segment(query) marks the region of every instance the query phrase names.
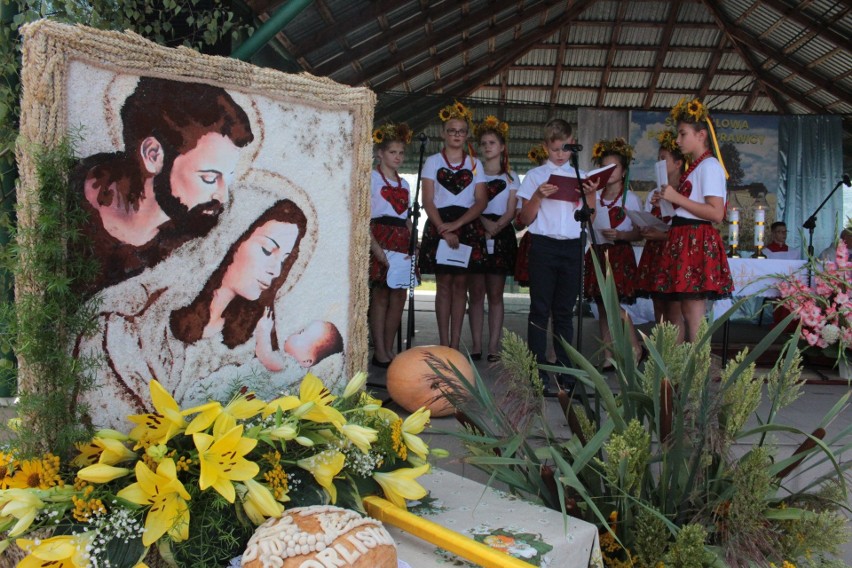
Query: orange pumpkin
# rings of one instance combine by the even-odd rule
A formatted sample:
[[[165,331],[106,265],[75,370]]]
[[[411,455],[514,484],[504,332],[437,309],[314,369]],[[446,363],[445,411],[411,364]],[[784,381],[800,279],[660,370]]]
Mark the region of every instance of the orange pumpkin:
[[[454,408],[444,394],[450,383],[459,385],[459,381],[452,369],[451,364],[470,382],[474,382],[473,370],[467,358],[460,351],[444,346],[417,346],[402,352],[395,356],[387,371],[387,389],[392,399],[408,412],[413,412],[424,406],[430,410],[433,417],[441,417],[453,414]],[[441,372],[441,377],[431,368],[430,364]]]

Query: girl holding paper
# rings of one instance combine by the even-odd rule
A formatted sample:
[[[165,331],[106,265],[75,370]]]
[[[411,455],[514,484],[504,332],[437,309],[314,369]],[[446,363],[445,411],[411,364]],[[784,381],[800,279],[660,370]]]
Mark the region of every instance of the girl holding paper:
[[[445,144],[440,152],[427,158],[421,171],[423,207],[427,215],[418,262],[422,273],[436,275],[436,293],[435,306],[440,344],[458,349],[467,302],[468,272],[482,272],[486,254],[485,230],[479,218],[488,203],[482,164],[474,155],[466,140],[471,129],[472,113],[463,104],[456,102],[439,110],[439,117],[444,123],[441,134]],[[461,249],[470,254],[457,254]]]
[[[584,294],[587,299],[594,300],[599,312],[599,324],[603,348],[603,364],[600,371],[608,371],[613,369],[610,350],[611,338],[606,312],[592,258],[592,252],[596,255],[601,269],[604,273],[608,271],[614,281],[620,303],[635,303],[636,263],[632,242],[640,239],[640,233],[626,214],[626,210],[641,210],[642,206],[637,196],[629,189],[629,166],[635,149],[621,137],[610,140],[601,140],[594,145],[592,155],[595,165],[599,167],[614,165],[606,184],[596,195],[596,213],[595,225],[603,228],[595,230],[604,240],[587,251],[585,257]],[[629,336],[637,360],[642,354],[629,315],[620,307],[621,317],[626,323],[630,331]]]
[[[645,240],[645,244],[638,266],[636,291],[638,297],[649,297],[652,290],[658,264],[667,239],[668,233],[651,227],[640,228],[640,233]],[[677,133],[671,130],[663,130],[656,136],[659,143],[658,161],[665,161],[667,181],[672,187],[678,187],[685,164],[684,157],[676,142]],[[669,313],[679,313],[680,306],[667,310],[665,306],[668,301],[660,297],[652,297],[654,309],[655,322],[668,321],[665,316]],[[645,210],[669,224],[672,217],[662,215],[660,206],[652,204],[652,197],[656,192],[650,192],[646,200]],[[683,327],[681,316],[679,326]]]
[[[517,242],[512,221],[516,212],[516,195],[519,185],[518,175],[509,168],[507,141],[509,125],[493,116],[487,116],[474,130],[483,160],[483,172],[485,176],[488,204],[479,218],[485,229],[487,254],[483,273],[470,273],[469,278],[469,318],[472,340],[471,358],[477,360],[481,357],[484,316],[484,305],[486,293],[488,298],[488,326],[489,330],[488,361],[493,362],[499,360],[501,334],[504,320],[503,295],[506,276],[510,271],[514,271],[517,251]]]
[[[671,117],[677,121],[677,144],[690,163],[677,188],[670,185],[663,186],[651,203],[658,204],[662,198],[674,205],[675,213],[651,292],[652,296],[680,302],[667,304],[668,320],[676,323],[683,322],[683,339],[692,341],[706,312],[706,301],[730,297],[733,290],[733,284],[722,239],[711,223],[721,222],[725,216],[726,174],[723,164],[711,153],[709,142],[713,141],[717,156],[720,156],[708,110],[697,98],[691,101],[682,98],[671,112]]]
[[[411,140],[412,132],[406,123],[396,124],[389,123],[377,128],[373,133],[377,165],[371,176],[371,255],[369,271],[371,294],[368,320],[374,346],[372,365],[382,368],[387,368],[393,357],[393,340],[400,323],[407,293],[404,288],[390,288],[387,281],[389,263],[388,256],[394,253],[408,254],[411,235],[411,221],[409,217],[409,184],[398,175],[398,169],[403,163],[405,147]]]

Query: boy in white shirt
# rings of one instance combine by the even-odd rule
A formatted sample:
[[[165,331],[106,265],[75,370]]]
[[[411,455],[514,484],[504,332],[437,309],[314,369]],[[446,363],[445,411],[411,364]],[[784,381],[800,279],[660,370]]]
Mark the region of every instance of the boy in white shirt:
[[[528,324],[528,344],[539,364],[546,364],[547,332],[548,318],[553,317],[553,334],[571,343],[573,337],[572,315],[581,286],[579,274],[583,256],[580,239],[581,226],[574,213],[583,206],[580,201],[566,201],[550,198],[558,188],[547,181],[553,173],[576,178],[576,173],[569,163],[571,151],[565,147],[574,143],[571,126],[563,119],[553,119],[544,126],[544,145],[547,149],[549,158],[545,164],[529,171],[522,183],[517,195],[522,204],[519,220],[528,226],[532,241],[529,253],[530,309]],[[559,341],[554,341],[558,365],[569,366],[571,361]],[[594,208],[596,185],[586,183],[583,187],[584,197],[589,207]],[[549,377],[540,371],[545,390],[549,385]],[[562,386],[569,389],[573,387],[573,381],[568,381]],[[580,170],[581,178],[586,174]]]

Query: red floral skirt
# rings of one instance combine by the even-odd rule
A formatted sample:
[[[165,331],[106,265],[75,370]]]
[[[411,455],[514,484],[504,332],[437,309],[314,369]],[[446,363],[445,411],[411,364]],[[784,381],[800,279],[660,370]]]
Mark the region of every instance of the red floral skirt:
[[[438,245],[441,238],[432,222],[427,220],[424,229],[418,261],[419,270],[424,274],[464,274],[468,272],[485,273],[485,261],[487,255],[485,233],[483,225],[478,218],[455,231],[461,243],[472,247],[468,266],[464,268],[436,263],[436,254]],[[460,218],[468,209],[457,205],[438,209],[442,222],[452,222]]]
[[[667,240],[648,240],[645,244],[642,254],[637,267],[637,277],[635,289],[636,296],[645,298],[649,297],[655,281],[660,256],[666,245]]]
[[[408,254],[411,234],[403,219],[399,219],[392,217],[382,217],[371,220],[370,226],[372,235],[383,249]],[[369,278],[370,285],[387,285],[387,267],[379,261],[370,253]],[[402,221],[401,225],[398,221]]]
[[[664,248],[659,258],[658,267],[650,294],[665,299],[708,299],[712,300],[730,297],[733,291],[733,283],[723,243],[718,231],[708,222],[695,222],[675,217]]]
[[[494,253],[486,255],[484,272],[491,274],[507,274],[515,270],[515,266],[518,246],[514,228],[511,223],[494,236]],[[496,222],[501,217],[497,215],[485,215],[485,217]]]
[[[518,247],[514,271],[514,279],[519,286],[529,287],[529,253],[531,245],[531,234],[528,230],[520,240]]]
[[[619,241],[614,244],[603,244],[589,249],[585,255],[584,280],[584,297],[597,300],[601,298],[601,293],[591,255],[597,249],[599,263],[602,271],[606,271],[606,265],[607,259],[611,268],[611,275],[614,280],[620,303],[630,304],[635,302],[635,287],[637,272],[635,257],[632,245],[626,241]]]

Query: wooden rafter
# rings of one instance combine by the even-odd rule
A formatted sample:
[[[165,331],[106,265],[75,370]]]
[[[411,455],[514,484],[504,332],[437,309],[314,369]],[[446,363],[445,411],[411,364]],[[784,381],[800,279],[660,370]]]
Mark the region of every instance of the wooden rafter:
[[[501,7],[491,6],[487,12],[477,12],[477,17],[482,20],[476,20],[471,17],[471,21],[477,21],[487,20],[493,16],[501,15],[505,16],[501,21],[485,28],[470,36],[466,40],[462,39],[453,49],[446,49],[439,54],[435,53],[428,59],[406,68],[403,73],[380,82],[373,82],[374,78],[384,73],[387,68],[388,62],[379,62],[355,77],[349,83],[355,85],[368,84],[374,89],[392,89],[400,83],[416,77],[431,67],[441,65],[457,56],[459,52],[489,40],[515,27],[519,20],[523,21],[540,13],[548,8],[550,2],[546,1],[525,8],[520,12],[513,10],[506,16],[506,11],[512,7],[515,1],[503,0],[497,4]],[[419,55],[423,50],[423,45],[434,45],[436,36],[440,36],[443,29],[434,32],[402,52],[398,53],[396,59],[403,62]]]
[[[598,92],[597,102],[596,107],[603,107],[608,83],[612,68],[612,64],[615,57],[616,49],[624,16],[628,3],[622,2],[618,4],[618,10],[616,20],[612,30],[610,44],[607,55],[605,67],[601,80],[600,88]]]
[[[363,26],[377,18],[381,15],[399,6],[398,0],[376,0],[369,3],[370,7],[366,8],[355,16],[335,24],[320,28],[310,38],[303,41],[290,52],[296,58],[302,57],[330,42],[344,36],[349,32]]]
[[[666,24],[663,30],[658,53],[655,64],[649,84],[648,92],[644,101],[643,108],[647,110],[651,107],[658,81],[665,62],[666,54],[668,52],[671,40],[677,19],[680,3],[669,2],[669,12]]]
[[[787,113],[791,112],[788,105],[779,97],[774,94],[773,79],[761,70],[759,65],[748,52],[747,53],[731,34],[730,29],[736,27],[721,11],[716,5],[713,0],[701,0],[710,12],[716,21],[719,27],[728,39],[734,48],[749,68],[754,77],[763,84],[765,91],[778,110]],[[781,93],[789,97],[789,93]]]
[[[719,49],[711,56],[710,64],[704,74],[699,91],[698,96],[702,101],[707,94],[713,79],[717,75],[718,69],[721,59],[723,53],[723,49],[728,42],[727,36],[722,32],[718,46]]]
[[[780,14],[782,18],[786,18],[797,23],[814,32],[826,40],[848,51],[852,51],[852,41],[848,38],[836,32],[823,22],[816,21],[804,13],[804,8],[801,6],[790,6],[778,0],[762,0],[758,3],[768,7]],[[849,9],[848,6],[845,12],[848,13]]]
[[[549,99],[549,105],[552,109],[556,104],[559,90],[561,86],[563,69],[568,35],[568,30],[567,26],[563,26],[560,30],[559,35],[559,49],[557,50],[556,63],[553,69],[553,77]]]

